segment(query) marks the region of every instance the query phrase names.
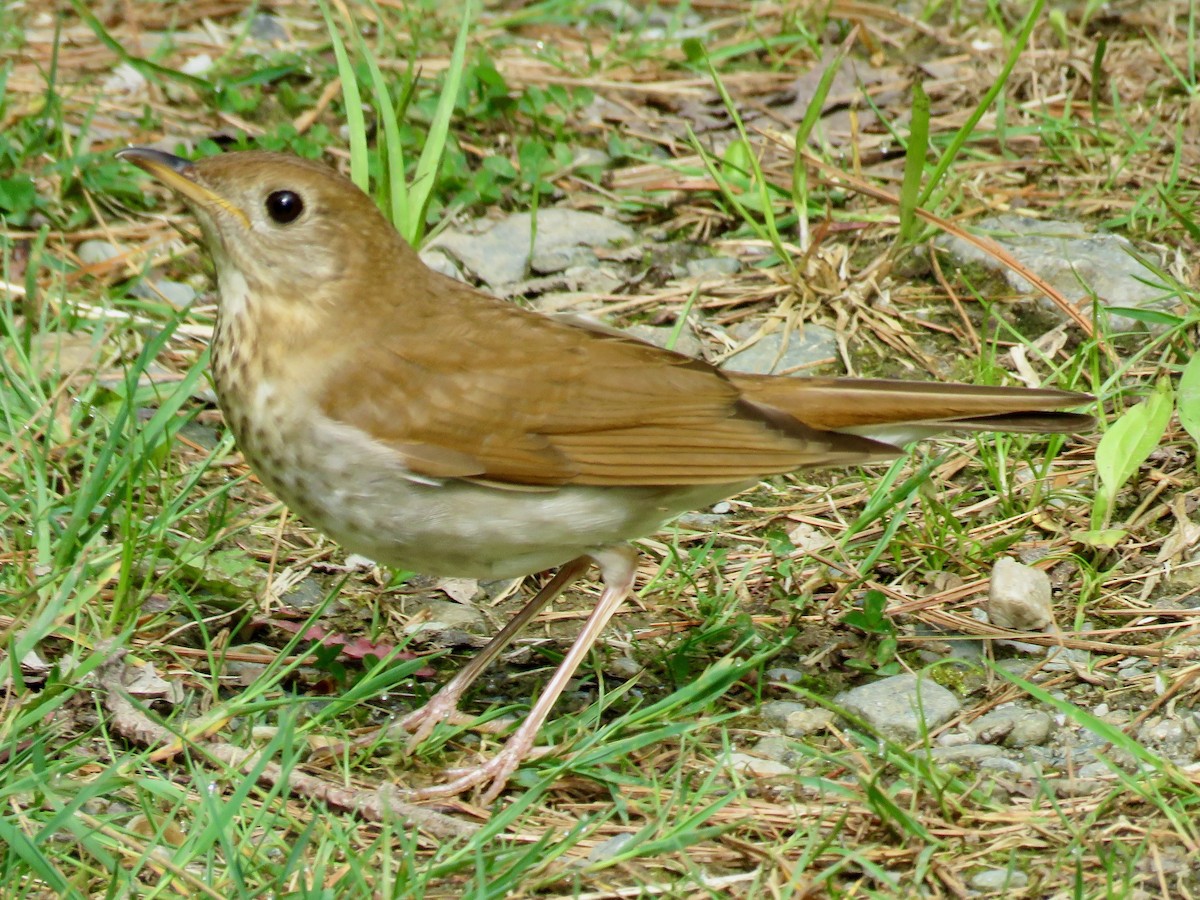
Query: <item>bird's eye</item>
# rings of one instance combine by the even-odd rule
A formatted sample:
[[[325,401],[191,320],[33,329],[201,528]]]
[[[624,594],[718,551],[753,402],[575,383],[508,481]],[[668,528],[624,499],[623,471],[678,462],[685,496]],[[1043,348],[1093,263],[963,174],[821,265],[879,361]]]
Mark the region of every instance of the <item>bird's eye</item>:
[[[286,225],[296,220],[304,210],[304,204],[299,194],[290,190],[278,190],[269,194],[265,202],[265,207],[268,214],[273,221],[281,225]]]

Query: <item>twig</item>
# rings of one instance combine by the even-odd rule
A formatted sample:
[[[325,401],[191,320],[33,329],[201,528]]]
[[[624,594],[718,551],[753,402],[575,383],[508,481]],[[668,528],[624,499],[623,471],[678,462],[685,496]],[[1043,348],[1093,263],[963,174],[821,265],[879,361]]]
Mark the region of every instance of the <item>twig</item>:
[[[389,795],[385,789],[366,791],[343,787],[297,771],[286,772],[277,763],[268,763],[257,775],[260,782],[268,786],[284,783],[293,795],[314,798],[337,810],[350,812],[370,822],[400,819],[408,821],[435,837],[469,838],[479,827],[423,807],[402,802]],[[165,747],[179,741],[177,734],[151,720],[132,700],[124,687],[126,667],[123,662],[124,652],[120,651],[96,671],[98,683],[104,692],[104,704],[111,715],[112,729],[127,740],[146,747]],[[253,771],[258,761],[258,752],[215,740],[192,743],[201,755],[213,758],[246,773]],[[185,724],[179,730],[186,733],[189,727]]]

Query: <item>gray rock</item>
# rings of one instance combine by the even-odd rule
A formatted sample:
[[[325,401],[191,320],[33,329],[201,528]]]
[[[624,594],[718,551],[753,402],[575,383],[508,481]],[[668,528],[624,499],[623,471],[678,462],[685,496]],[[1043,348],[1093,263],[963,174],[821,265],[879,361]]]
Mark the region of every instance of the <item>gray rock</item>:
[[[1075,778],[1055,778],[1044,782],[1057,797],[1085,797],[1099,794],[1110,790],[1110,784],[1107,780]]]
[[[561,272],[577,267],[591,268],[597,266],[599,262],[595,254],[590,248],[583,246],[553,246],[546,248],[536,248],[529,262],[532,271],[543,275]]]
[[[461,271],[451,257],[446,253],[437,249],[423,248],[418,255],[425,264],[435,271],[461,282],[466,281]]]
[[[147,78],[140,70],[128,63],[121,63],[114,68],[111,75],[105,79],[102,85],[102,89],[105,94],[130,97],[140,95],[145,91],[147,84]]]
[[[960,746],[977,742],[975,734],[969,729],[964,728],[960,729],[944,730],[937,736],[936,741],[937,746],[946,747]]]
[[[723,278],[737,273],[741,267],[740,261],[733,257],[715,256],[689,260],[686,264],[686,273],[692,277],[706,279]]]
[[[1193,713],[1180,711],[1177,716],[1153,716],[1143,723],[1138,732],[1138,741],[1177,762],[1190,762],[1196,759],[1200,746],[1197,737],[1200,730]]]
[[[803,737],[829,729],[836,722],[837,716],[832,710],[819,707],[794,712],[788,716],[784,726],[785,734],[793,738]]]
[[[1091,781],[1113,777],[1113,770],[1111,766],[1101,761],[1095,761],[1084,765],[1079,768],[1076,773],[1077,777],[1084,780]]]
[[[131,295],[146,299],[157,300],[164,300],[176,309],[181,309],[191,304],[196,298],[197,292],[191,285],[163,278],[156,278],[148,282],[141,282],[133,286],[130,291]]]
[[[717,531],[728,524],[728,516],[711,513],[691,512],[682,514],[676,518],[675,522],[678,527],[689,530],[704,532]]]
[[[769,680],[773,682],[785,684],[795,684],[801,682],[805,677],[805,673],[797,669],[785,667],[775,667],[767,670],[766,675]]]
[[[1054,622],[1050,580],[1044,571],[1022,564],[1008,557],[1001,557],[995,564],[991,577],[987,611],[989,619],[992,623],[1001,627],[1025,631],[1041,631]]]
[[[586,862],[590,864],[594,863],[605,862],[617,856],[625,850],[637,837],[636,832],[626,832],[614,836],[597,844],[589,853]]]
[[[792,774],[793,770],[790,766],[772,759],[766,759],[750,754],[738,752],[733,752],[726,758],[726,767],[741,774],[757,778],[768,778]]]
[[[990,771],[1017,776],[1021,775],[1024,767],[1018,762],[1001,755],[998,755],[984,758],[979,761],[979,769],[982,771]]]
[[[807,711],[810,707],[800,702],[784,700],[774,700],[763,704],[760,710],[760,717],[767,726],[781,729],[786,726],[789,716],[795,713]]]
[[[635,324],[626,329],[627,333],[639,339],[666,349],[674,336],[676,341],[670,349],[688,356],[699,358],[702,354],[702,345],[694,330],[686,326],[681,329],[675,338],[675,326],[653,326],[645,324]]]
[[[1028,876],[1019,870],[1001,869],[997,868],[982,871],[971,877],[969,883],[972,888],[981,891],[995,891],[1022,888],[1028,884]]]
[[[973,743],[959,746],[943,747],[936,747],[932,749],[930,757],[940,763],[981,764],[984,760],[1002,756],[1004,750],[993,745]]]
[[[1000,659],[996,661],[996,666],[1005,671],[1036,683],[1045,681],[1051,676],[1041,668],[1042,660],[1023,656]],[[1039,646],[1038,651],[1044,651]]]
[[[795,751],[791,742],[781,736],[767,736],[758,741],[754,748],[754,755],[769,760],[790,764],[795,756]]]
[[[76,253],[81,262],[85,265],[93,265],[105,262],[121,255],[121,250],[109,242],[98,239],[88,239],[77,246]]]
[[[435,599],[428,599],[421,602],[417,612],[424,612],[426,616],[406,627],[406,633],[414,634],[429,631],[441,632],[452,630],[460,630],[470,632],[486,631],[489,627],[485,619],[477,609],[460,603]]]
[[[642,14],[638,8],[625,0],[600,0],[587,5],[584,10],[584,15],[592,19],[604,17],[608,17],[619,23],[640,23],[642,19]]]
[[[604,671],[611,676],[626,679],[632,678],[640,674],[643,668],[636,660],[627,655],[619,655],[606,660],[604,664]]]
[[[920,651],[923,658],[930,662],[946,660],[957,660],[967,663],[975,663],[981,660],[983,655],[983,642],[973,638],[959,637],[923,622],[916,622],[915,627],[916,634],[922,637],[937,637],[937,644],[925,645],[928,649]]]
[[[202,76],[208,73],[212,68],[214,64],[213,58],[209,54],[201,53],[190,57],[181,65],[180,70],[186,74],[197,76]]]
[[[806,324],[792,330],[787,336],[787,344],[785,348],[783,328],[762,336],[754,344],[729,356],[722,365],[726,370],[754,374],[775,374],[801,368],[807,368],[837,357],[836,333],[831,329],[815,324]],[[735,336],[746,339],[754,333],[756,325],[734,331]]]
[[[306,577],[297,583],[283,595],[282,600],[290,607],[303,610],[312,609],[323,603],[327,599],[328,591],[316,578]]]
[[[643,40],[652,41],[663,40],[669,36],[678,39],[703,36],[712,26],[697,14],[691,13],[680,17],[675,10],[659,10],[652,5],[648,10],[623,0],[600,0],[585,7],[584,14],[591,19],[609,17],[622,26],[635,29]]]
[[[1008,731],[1008,737],[1004,739],[1004,746],[1013,746],[1013,748],[1023,748],[1043,744],[1050,739],[1050,729],[1054,723],[1049,714],[1039,709],[1026,709],[1024,715],[1013,723],[1012,731]]]
[[[482,280],[492,286],[508,285],[519,281],[525,277],[532,258],[545,262],[566,257],[570,248],[603,246],[634,241],[634,232],[628,226],[597,214],[562,208],[541,209],[537,215],[535,237],[533,229],[533,216],[529,213],[514,214],[476,234],[449,228],[427,246],[445,250]],[[578,265],[567,262],[567,266],[577,269]],[[590,265],[596,264],[592,253]]]
[[[948,690],[930,679],[914,675],[906,674],[890,677],[846,691],[836,697],[835,702],[885,736],[902,743],[911,743],[946,722],[958,713],[961,706],[957,697]]]
[[[252,40],[272,44],[286,44],[290,39],[288,33],[277,17],[269,13],[260,13],[252,19],[250,26],[250,36]]]
[[[1180,302],[1167,287],[1159,284],[1153,272],[1137,260],[1137,252],[1149,256],[1155,265],[1166,265],[1165,251],[1155,247],[1136,248],[1130,241],[1116,234],[1089,232],[1081,223],[1061,221],[1040,221],[1013,214],[1004,214],[978,222],[976,228],[999,243],[1022,264],[1048,282],[1070,301],[1095,295],[1104,307],[1170,311]],[[942,235],[936,242],[960,261],[980,264],[1000,271],[1014,289],[1024,292],[1035,290],[1029,282],[972,245],[952,235]],[[1110,316],[1110,323],[1119,331],[1144,330],[1148,327],[1134,318],[1117,313]],[[1053,312],[1058,310],[1047,297],[1039,301]],[[1150,330],[1160,332],[1166,325],[1151,325]]]
[[[1044,744],[1049,737],[1052,724],[1051,718],[1045,711],[1016,707],[1007,707],[991,711],[973,722],[969,726],[980,742],[1002,744],[1007,747],[1020,748]]]
[[[1012,730],[1004,742],[1005,746],[1019,748],[1043,744],[1049,739],[1053,722],[1049,714],[1041,710],[1029,710],[1014,723]]]
[[[573,266],[565,270],[562,275],[572,287],[572,291],[599,294],[615,292],[624,283],[624,279],[610,266],[598,265],[594,262],[587,266]]]
[[[1047,674],[1072,671],[1078,665],[1082,665],[1087,663],[1089,656],[1088,652],[1079,648],[1050,647],[1037,649],[1044,654],[1047,660],[1042,667],[1042,671]]]

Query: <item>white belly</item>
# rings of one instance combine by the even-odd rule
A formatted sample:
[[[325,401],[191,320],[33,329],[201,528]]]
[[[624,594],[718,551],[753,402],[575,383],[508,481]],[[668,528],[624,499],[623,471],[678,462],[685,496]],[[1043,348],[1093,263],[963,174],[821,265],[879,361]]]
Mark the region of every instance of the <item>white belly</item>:
[[[517,577],[551,568],[599,548],[649,534],[680,513],[736,492],[744,485],[706,485],[689,488],[567,486],[545,490],[512,490],[453,479],[435,480],[407,472],[397,454],[353,428],[326,420],[320,429],[279,425],[292,433],[286,441],[271,441],[278,449],[256,472],[264,483],[305,520],[349,550],[387,565],[439,576],[490,578]],[[248,457],[263,460],[260,429],[237,437]]]

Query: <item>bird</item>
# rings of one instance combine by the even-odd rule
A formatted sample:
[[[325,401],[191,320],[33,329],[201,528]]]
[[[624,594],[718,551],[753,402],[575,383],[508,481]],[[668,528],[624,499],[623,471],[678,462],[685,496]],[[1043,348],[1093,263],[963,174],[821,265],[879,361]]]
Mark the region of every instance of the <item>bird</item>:
[[[777,473],[893,460],[909,442],[949,430],[1076,433],[1091,427],[1092,416],[1070,410],[1094,398],[1067,390],[838,377],[789,377],[735,373],[585,320],[542,315],[430,269],[354,182],[320,162],[264,150],[233,151],[191,161],[150,147],[127,147],[116,154],[175,192],[194,216],[215,269],[218,306],[211,347],[211,371],[220,409],[244,457],[261,482],[299,516],[348,550],[386,565],[435,576],[507,579],[558,569],[541,590],[431,699],[400,722],[414,747],[457,711],[466,690],[537,613],[593,565],[599,569],[602,593],[573,644],[517,728],[493,757],[409,795],[442,798],[478,789],[485,803],[495,799],[533,748],[539,728],[607,623],[634,588],[638,556],[632,544],[683,512],[713,504]]]

